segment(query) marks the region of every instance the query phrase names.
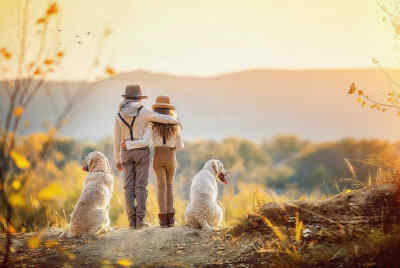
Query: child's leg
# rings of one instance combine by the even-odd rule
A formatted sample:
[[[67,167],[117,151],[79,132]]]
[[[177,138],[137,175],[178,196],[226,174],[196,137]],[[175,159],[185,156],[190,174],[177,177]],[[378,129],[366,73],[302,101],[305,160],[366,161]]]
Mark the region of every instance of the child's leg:
[[[136,216],[137,226],[140,226],[144,224],[144,220],[146,215],[146,205],[148,193],[147,189],[149,173],[149,168],[150,162],[149,155],[150,157],[150,152],[148,148],[140,150],[133,150],[133,154],[136,166],[135,167],[135,186],[136,208]]]
[[[163,166],[159,166],[155,163],[154,169],[157,179],[157,191],[159,210],[159,214],[163,214],[167,213],[167,197],[166,190],[167,192],[166,175],[166,170]]]
[[[166,185],[167,213],[175,213],[174,205],[173,188],[173,184],[175,175],[176,167],[176,161],[175,156],[168,164],[166,170]]]
[[[125,196],[126,208],[128,216],[129,224],[131,228],[135,228],[136,226],[136,216],[135,195],[135,166],[133,162],[127,162],[123,164],[124,169],[122,174],[124,183],[124,192]]]

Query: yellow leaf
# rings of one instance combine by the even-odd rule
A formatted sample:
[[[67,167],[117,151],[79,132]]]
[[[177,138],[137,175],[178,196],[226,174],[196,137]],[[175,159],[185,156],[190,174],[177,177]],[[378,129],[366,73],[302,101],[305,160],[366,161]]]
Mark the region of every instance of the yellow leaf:
[[[348,92],[348,94],[354,94],[356,90],[356,88],[355,83],[352,83]]]
[[[115,70],[113,68],[109,67],[106,68],[106,73],[111,76],[114,75],[115,75]]]
[[[59,195],[63,192],[61,185],[58,183],[54,182],[52,183],[51,183],[45,188],[40,191],[38,195],[38,198],[42,200],[53,200],[57,199]]]
[[[55,14],[58,13],[59,9],[57,4],[55,1],[54,3],[50,5],[46,12],[47,15],[50,16]]]
[[[74,260],[76,259],[76,255],[72,253],[68,252],[65,252],[65,255],[69,258],[67,259]]]
[[[21,187],[21,184],[19,180],[14,180],[12,184],[12,187],[16,190],[18,191]]]
[[[357,102],[361,102],[361,98],[359,97],[355,100],[357,100]]]
[[[14,151],[11,152],[11,157],[14,161],[17,167],[21,169],[26,169],[30,167],[30,162],[22,155]]]
[[[348,189],[344,190],[344,193],[351,193],[353,191],[351,189]]]
[[[52,59],[45,59],[44,62],[45,65],[50,65],[54,63],[54,60]]]
[[[364,100],[361,105],[362,105],[363,108],[366,104],[366,102]]]
[[[125,267],[133,265],[131,264],[133,263],[129,260],[127,259],[120,259],[122,260],[118,260],[117,264],[118,264]]]
[[[371,59],[374,64],[379,64],[379,61],[375,58],[373,58]]]
[[[16,231],[10,224],[7,229],[9,233],[13,234],[17,232]]]
[[[25,204],[25,200],[23,196],[21,195],[23,194],[11,194],[9,197],[9,201],[12,206],[15,207],[23,207]]]
[[[14,112],[14,116],[17,117],[21,116],[24,111],[23,107],[19,106],[15,108]]]
[[[46,22],[48,20],[46,18],[42,17],[43,18],[39,18],[36,22],[36,24],[42,24]]]
[[[40,238],[36,236],[29,238],[27,242],[27,246],[31,249],[35,249],[39,247],[40,243]]]
[[[58,244],[59,243],[55,240],[49,240],[45,242],[45,246],[48,248],[52,247]]]

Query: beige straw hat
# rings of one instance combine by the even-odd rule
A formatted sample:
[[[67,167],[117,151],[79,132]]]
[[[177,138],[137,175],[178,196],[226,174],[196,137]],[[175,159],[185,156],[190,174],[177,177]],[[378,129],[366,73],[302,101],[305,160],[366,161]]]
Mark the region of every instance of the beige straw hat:
[[[158,96],[156,99],[155,103],[152,106],[153,109],[158,108],[167,108],[173,110],[175,110],[176,107],[175,106],[171,104],[169,96]]]

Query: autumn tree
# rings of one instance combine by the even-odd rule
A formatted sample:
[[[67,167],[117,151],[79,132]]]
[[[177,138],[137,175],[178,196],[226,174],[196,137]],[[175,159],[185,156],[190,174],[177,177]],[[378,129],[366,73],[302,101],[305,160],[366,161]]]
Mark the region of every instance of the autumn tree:
[[[57,44],[62,41],[60,34],[62,27],[61,5],[56,1],[50,3],[39,16],[35,16],[33,9],[36,2],[29,0],[18,0],[20,5],[17,15],[21,18],[15,28],[17,38],[13,43],[11,36],[6,46],[0,48],[0,93],[7,98],[6,111],[2,120],[3,124],[0,128],[0,203],[6,213],[0,220],[7,235],[3,264],[6,268],[12,239],[11,234],[16,231],[10,223],[13,216],[13,207],[23,204],[23,198],[19,194],[32,173],[37,169],[48,155],[53,143],[54,138],[58,130],[64,126],[70,114],[78,100],[86,97],[89,93],[90,82],[100,76],[113,75],[115,71],[102,61],[101,54],[106,40],[112,32],[107,28],[102,34],[97,42],[95,57],[89,59],[89,69],[77,87],[72,88],[66,83],[62,89],[66,100],[65,105],[57,114],[56,119],[48,128],[44,136],[46,140],[28,157],[19,147],[19,135],[24,116],[30,106],[46,87],[51,76],[62,78],[67,76],[65,68],[61,68],[68,55],[68,49],[74,49],[74,46],[61,49]],[[50,89],[46,94],[52,94]]]
[[[400,81],[397,81],[391,73],[383,67],[382,62],[375,58],[372,58],[372,62],[383,72],[390,82],[390,86],[388,89],[378,90],[374,92],[367,92],[363,89],[357,87],[356,83],[352,83],[348,90],[348,94],[357,96],[357,102],[359,102],[362,107],[368,107],[380,112],[393,111],[400,117]],[[400,42],[400,2],[395,0],[376,0],[383,13],[382,20],[387,23],[390,24],[393,30],[394,42]],[[393,55],[397,64],[400,63],[400,59],[399,55]]]

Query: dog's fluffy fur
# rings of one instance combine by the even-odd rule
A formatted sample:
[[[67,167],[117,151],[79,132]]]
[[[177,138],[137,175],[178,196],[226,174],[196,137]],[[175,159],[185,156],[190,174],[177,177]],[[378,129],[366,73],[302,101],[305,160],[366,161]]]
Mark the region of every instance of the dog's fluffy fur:
[[[73,213],[71,214],[70,233],[73,236],[79,236],[88,234],[93,235],[104,233],[110,230],[109,210],[109,206],[113,190],[113,177],[111,174],[111,168],[108,159],[100,152],[96,151],[88,154],[83,161],[83,169],[89,172],[84,182],[83,190],[79,200],[74,209]]]
[[[225,172],[222,162],[214,159],[206,162],[204,166],[195,176],[192,182],[190,194],[190,202],[186,209],[184,217],[187,224],[188,224],[194,228],[198,228],[208,230],[212,230],[212,227],[215,227],[219,225],[223,219],[223,209],[217,204],[218,190],[218,186],[217,182],[218,178],[224,178]]]

